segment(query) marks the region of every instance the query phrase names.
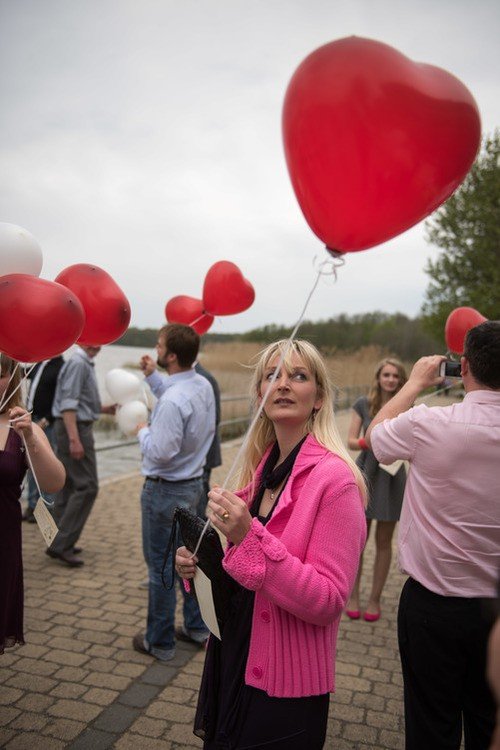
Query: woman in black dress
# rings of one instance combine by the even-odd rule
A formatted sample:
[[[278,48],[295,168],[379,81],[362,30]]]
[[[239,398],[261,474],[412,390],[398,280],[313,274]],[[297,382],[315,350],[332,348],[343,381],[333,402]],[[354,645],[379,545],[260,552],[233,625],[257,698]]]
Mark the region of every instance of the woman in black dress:
[[[24,643],[23,622],[23,581],[21,529],[22,515],[20,500],[22,480],[28,467],[25,451],[28,450],[40,487],[46,492],[54,492],[62,488],[65,478],[64,468],[54,454],[42,429],[32,423],[30,414],[21,407],[21,393],[18,387],[20,380],[20,371],[15,362],[4,354],[0,354],[0,539],[0,655],[7,648]]]
[[[365,489],[361,474],[343,445],[334,422],[333,405],[325,365],[317,350],[307,341],[295,341],[289,350],[287,340],[268,346],[257,363],[251,390],[256,405],[269,393],[260,418],[254,421],[247,442],[238,482],[244,488],[236,493],[216,487],[209,493],[208,514],[212,523],[228,540],[223,565],[230,578],[231,603],[220,641],[210,636],[193,732],[204,740],[204,750],[321,750],[325,740],[330,692],[334,692],[335,648],[339,622],[355,577],[366,534],[364,511]],[[176,571],[187,580],[197,572],[191,555],[181,546],[176,555]],[[274,381],[282,352],[287,353]]]

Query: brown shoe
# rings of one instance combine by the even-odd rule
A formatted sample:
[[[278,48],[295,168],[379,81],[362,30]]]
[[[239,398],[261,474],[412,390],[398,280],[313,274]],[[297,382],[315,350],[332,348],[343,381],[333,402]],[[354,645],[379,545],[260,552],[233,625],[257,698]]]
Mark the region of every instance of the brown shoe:
[[[49,548],[46,550],[46,554],[52,558],[60,560],[70,567],[80,567],[84,565],[84,561],[76,556],[70,552],[66,552],[60,553],[54,551]]]
[[[145,648],[144,641],[144,635],[141,631],[133,637],[132,642],[133,647],[137,652],[149,655],[151,655],[149,650]]]

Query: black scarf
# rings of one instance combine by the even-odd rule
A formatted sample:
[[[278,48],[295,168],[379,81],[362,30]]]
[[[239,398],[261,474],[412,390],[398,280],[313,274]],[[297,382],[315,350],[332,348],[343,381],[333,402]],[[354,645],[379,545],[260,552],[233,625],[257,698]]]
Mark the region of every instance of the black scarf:
[[[292,470],[298,454],[307,436],[306,434],[279,465],[275,466],[280,454],[279,444],[275,442],[267,458],[263,468],[259,486],[254,498],[251,511],[252,515],[256,515],[266,488],[272,490],[276,488],[285,480],[285,484],[281,490],[280,495]],[[273,511],[279,497],[279,495],[271,511]]]

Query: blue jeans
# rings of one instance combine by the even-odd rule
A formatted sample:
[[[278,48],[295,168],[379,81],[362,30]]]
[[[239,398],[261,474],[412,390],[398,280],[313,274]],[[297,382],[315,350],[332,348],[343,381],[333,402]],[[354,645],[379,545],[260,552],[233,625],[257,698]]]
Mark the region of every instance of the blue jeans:
[[[38,489],[31,470],[28,470],[28,506],[30,509],[34,509],[37,503],[39,496]],[[44,430],[45,434],[53,450],[55,451],[55,446],[54,425],[49,423]],[[54,494],[44,493],[44,498],[48,501],[54,501]]]
[[[195,512],[202,489],[202,479],[188,480],[184,482],[156,482],[146,479],[143,488],[141,496],[143,551],[149,574],[149,591],[147,625],[145,641],[151,653],[160,659],[171,657],[171,653],[175,648],[175,620],[176,598],[175,584],[171,589],[165,589],[162,583],[161,576],[164,555],[171,532],[174,510],[178,506]],[[180,586],[184,597],[183,611],[185,631],[196,640],[202,640],[209,635],[201,616],[198,605],[194,597],[186,593],[183,586]],[[173,550],[167,560],[164,577],[167,583],[172,580]]]

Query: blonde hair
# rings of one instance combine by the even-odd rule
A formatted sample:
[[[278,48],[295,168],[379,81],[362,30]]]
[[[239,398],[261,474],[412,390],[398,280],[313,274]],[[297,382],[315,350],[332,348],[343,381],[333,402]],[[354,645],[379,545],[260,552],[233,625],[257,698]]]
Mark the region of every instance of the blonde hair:
[[[273,358],[282,356],[286,350],[283,366],[290,374],[293,370],[292,358],[294,354],[298,355],[315,378],[318,390],[318,398],[322,399],[322,407],[309,417],[306,427],[306,433],[311,433],[320,444],[340,457],[351,469],[365,504],[367,496],[364,478],[342,442],[335,420],[332,391],[324,361],[316,347],[306,340],[294,340],[289,347],[289,339],[282,339],[270,345],[256,356],[260,359],[255,363],[250,392],[253,413],[257,412],[260,396],[260,386],[264,372]],[[260,418],[256,420],[247,436],[246,444],[238,477],[239,486],[244,486],[254,481],[256,469],[267,447],[277,439],[273,423],[262,410]]]
[[[378,362],[376,369],[368,396],[369,412],[370,417],[373,418],[382,407],[382,391],[379,379],[382,369],[387,365],[391,365],[397,369],[399,380],[398,386],[393,395],[397,393],[407,381],[407,376],[405,368],[401,361],[396,358],[387,357]]]
[[[0,377],[9,377],[10,379],[5,392],[2,398],[3,402],[2,413],[13,407],[22,405],[22,401],[21,388],[19,386],[21,379],[21,371],[19,366],[16,367],[17,362],[3,353],[0,353]]]

